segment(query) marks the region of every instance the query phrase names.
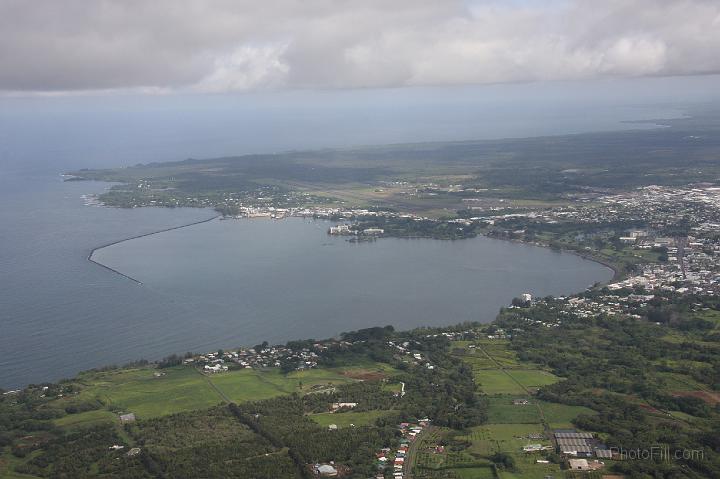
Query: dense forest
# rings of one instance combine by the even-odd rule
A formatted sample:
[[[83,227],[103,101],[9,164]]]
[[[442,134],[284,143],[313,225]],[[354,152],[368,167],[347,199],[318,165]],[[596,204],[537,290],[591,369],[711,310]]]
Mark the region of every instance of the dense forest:
[[[601,432],[610,446],[629,450],[646,449],[662,445],[681,458],[674,460],[623,461],[613,465],[615,471],[634,477],[717,477],[720,472],[720,404],[712,405],[697,395],[671,394],[673,373],[691,376],[698,390],[717,391],[720,387],[720,344],[715,337],[708,337],[707,333],[717,325],[698,316],[691,311],[706,308],[718,309],[717,299],[710,297],[692,297],[676,298],[669,295],[656,298],[638,313],[654,321],[621,319],[602,315],[590,319],[571,317],[564,319],[562,334],[541,324],[556,315],[551,306],[509,309],[502,312],[496,324],[515,331],[511,345],[522,359],[546,366],[567,379],[542,389],[537,395],[544,400],[588,407],[599,414],[581,415],[575,422],[581,429]],[[681,452],[703,451],[685,459]],[[683,414],[691,416],[691,421],[677,420]],[[672,330],[682,331],[683,335],[676,335]]]

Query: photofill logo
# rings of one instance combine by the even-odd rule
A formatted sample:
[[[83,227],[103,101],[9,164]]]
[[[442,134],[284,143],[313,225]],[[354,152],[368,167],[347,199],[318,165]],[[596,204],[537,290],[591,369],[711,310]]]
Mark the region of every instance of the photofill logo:
[[[657,445],[647,448],[627,449],[615,447],[610,449],[614,457],[618,457],[621,460],[653,460],[663,462],[669,462],[681,460],[689,460],[698,461],[704,459],[704,453],[702,449],[671,449],[667,446],[663,445]]]

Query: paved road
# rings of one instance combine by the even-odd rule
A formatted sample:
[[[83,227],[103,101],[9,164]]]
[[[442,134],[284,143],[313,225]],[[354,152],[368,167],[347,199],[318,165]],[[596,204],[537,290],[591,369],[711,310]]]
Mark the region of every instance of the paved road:
[[[218,393],[218,394],[226,404],[229,404],[233,402],[226,394],[213,383],[207,375],[196,369],[195,369],[205,380],[210,387],[216,392]]]
[[[403,471],[403,475],[404,479],[412,479],[413,476],[412,471],[415,464],[417,454],[420,444],[425,437],[431,434],[435,428],[434,426],[425,427],[422,432],[417,435],[415,439],[411,444],[406,455]]]

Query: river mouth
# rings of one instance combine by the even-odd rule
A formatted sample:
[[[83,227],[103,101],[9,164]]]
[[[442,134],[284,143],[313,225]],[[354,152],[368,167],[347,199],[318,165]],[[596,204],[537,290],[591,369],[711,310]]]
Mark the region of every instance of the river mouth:
[[[277,342],[293,339],[329,337],[343,331],[390,324],[399,329],[454,324],[465,321],[490,322],[500,309],[525,291],[537,296],[570,294],[613,277],[610,269],[572,254],[555,252],[544,248],[482,237],[458,241],[385,238],[377,242],[353,244],[343,238],[326,235],[331,222],[296,218],[281,219],[215,220],[122,242],[96,250],[92,256],[93,261],[130,277],[167,301],[193,308],[197,313],[196,320],[171,325],[210,344],[227,347],[264,341]]]

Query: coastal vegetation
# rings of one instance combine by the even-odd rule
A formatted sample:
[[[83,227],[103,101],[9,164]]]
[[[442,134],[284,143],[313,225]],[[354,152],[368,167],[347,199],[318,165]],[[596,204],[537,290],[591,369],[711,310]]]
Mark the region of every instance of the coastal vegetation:
[[[279,368],[234,370],[208,375],[190,363],[164,367],[151,363],[88,372],[57,384],[32,385],[20,391],[3,395],[0,406],[2,477],[310,477],[309,464],[334,462],[349,477],[368,477],[378,471],[375,451],[399,446],[398,426],[402,422],[430,418],[434,426],[418,438],[412,461],[415,478],[530,478],[558,475],[570,477],[551,439],[552,430],[576,428],[596,434],[609,447],[627,449],[656,445],[672,449],[702,451],[702,457],[656,460],[605,460],[605,470],[636,477],[710,477],[720,470],[720,455],[716,438],[720,417],[717,398],[720,350],[710,338],[720,330],[716,301],[709,297],[669,297],[663,307],[671,317],[687,319],[658,323],[650,320],[655,307],[647,306],[640,319],[566,316],[558,327],[546,327],[556,303],[549,299],[504,309],[492,325],[473,324],[400,332],[385,327],[346,333],[341,340],[291,342],[292,349],[318,346],[318,368],[283,372]],[[522,451],[529,443],[547,449],[535,454]],[[123,421],[120,416],[132,412],[133,420]]]

